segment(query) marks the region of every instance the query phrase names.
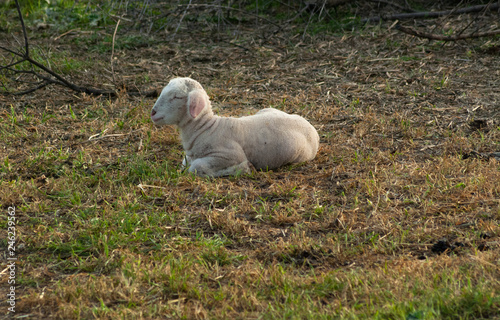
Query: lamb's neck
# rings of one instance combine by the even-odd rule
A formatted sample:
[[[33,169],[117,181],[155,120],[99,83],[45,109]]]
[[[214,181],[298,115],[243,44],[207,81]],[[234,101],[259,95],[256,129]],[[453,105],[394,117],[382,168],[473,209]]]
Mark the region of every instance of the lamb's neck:
[[[213,115],[212,111],[200,114],[196,119],[189,119],[186,121],[179,124],[179,128],[183,145],[186,150],[190,150],[194,144],[197,138],[203,133],[210,129],[214,128],[217,121],[218,116]]]

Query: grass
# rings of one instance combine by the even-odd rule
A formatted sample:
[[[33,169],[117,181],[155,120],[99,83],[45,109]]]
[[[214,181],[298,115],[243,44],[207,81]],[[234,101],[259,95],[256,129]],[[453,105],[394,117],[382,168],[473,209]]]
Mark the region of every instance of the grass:
[[[21,11],[25,20],[29,23],[36,26],[40,29],[52,28],[61,31],[79,27],[101,27],[111,23],[110,14],[110,9],[107,1],[101,1],[93,4],[75,3],[74,1],[62,0],[49,1],[41,0],[28,0],[24,1],[19,1]],[[12,32],[16,27],[15,18],[17,14],[15,1],[11,0],[7,0],[0,4],[2,11],[1,16],[5,18],[0,25],[1,28],[6,29],[7,32]]]
[[[121,95],[115,99],[78,95],[54,85],[25,96],[0,98],[5,108],[0,110],[0,178],[1,208],[6,214],[0,214],[0,245],[7,247],[7,208],[15,205],[17,222],[16,315],[28,318],[95,319],[121,318],[126,319],[488,319],[498,318],[500,280],[500,170],[499,161],[465,156],[471,152],[498,152],[500,136],[496,105],[498,79],[491,70],[498,70],[498,58],[470,49],[476,42],[441,47],[401,34],[389,34],[383,25],[344,35],[319,34],[301,39],[293,31],[259,42],[254,33],[240,34],[237,43],[252,50],[217,41],[212,33],[193,38],[181,27],[174,43],[154,34],[141,40],[132,35],[117,35],[115,76],[129,87],[146,84],[160,88],[171,76],[193,76],[206,87],[221,116],[242,116],[268,106],[306,117],[318,129],[322,145],[314,161],[237,177],[212,179],[193,176],[181,167],[183,152],[175,128],[155,128],[148,118],[154,99]],[[114,23],[107,29],[58,40],[50,54],[52,67],[68,76],[84,80],[97,87],[110,86],[108,45]],[[7,278],[1,276],[0,291],[7,294]],[[470,123],[476,119],[487,119],[480,128]],[[41,14],[39,9],[26,9],[29,15]],[[274,8],[270,2],[261,1],[258,6]],[[82,27],[72,21],[66,28]],[[313,20],[307,29],[319,28]]]
[[[119,126],[112,126],[121,133],[137,127],[156,133],[138,155],[122,138],[110,138],[88,143],[86,139],[118,121],[118,114],[97,112],[103,105],[95,104],[78,112],[47,110],[45,114],[11,111],[0,124],[10,142],[24,137],[36,147],[21,157],[3,160],[2,186],[7,204],[15,204],[22,223],[20,241],[25,244],[20,267],[25,270],[18,280],[25,288],[19,302],[21,311],[36,308],[41,315],[53,312],[33,305],[39,301],[40,289],[51,278],[56,280],[44,294],[43,305],[55,305],[58,318],[83,318],[132,317],[139,312],[148,317],[274,318],[411,319],[472,319],[493,317],[500,306],[498,274],[498,248],[480,252],[477,248],[483,234],[497,235],[500,206],[498,202],[498,167],[495,162],[465,161],[451,154],[428,161],[404,161],[404,152],[391,158],[389,152],[337,150],[347,161],[340,161],[336,171],[358,172],[357,176],[337,181],[343,191],[331,197],[327,187],[307,181],[307,165],[238,178],[204,179],[191,176],[163,157],[156,156],[162,132],[143,122],[143,111],[135,112]],[[58,139],[53,143],[42,142],[42,137],[48,130],[35,134],[25,130],[32,124],[78,133],[77,143],[86,145],[83,149],[65,147],[66,141]],[[428,255],[436,234],[455,237],[466,243],[465,249],[451,249],[449,254],[431,255],[421,260],[413,256],[423,251]],[[401,130],[411,139],[416,134],[410,121],[372,117],[365,113],[361,124],[384,126],[382,131]],[[464,219],[476,221],[471,229],[463,230],[455,226]],[[474,136],[465,139],[452,133],[450,139],[475,142]],[[121,145],[120,157],[106,151]],[[344,107],[347,112],[364,113],[348,104]],[[177,158],[177,149],[166,150]],[[323,151],[317,161],[325,164]],[[50,278],[40,273],[45,268]]]
[[[91,37],[78,38],[74,38],[74,44],[78,46],[84,46],[88,47],[91,52],[104,53],[111,53],[112,49],[112,35],[103,35],[99,33],[92,33]],[[115,50],[137,49],[143,47],[148,47],[155,44],[154,38],[149,37],[142,35],[126,35],[115,38]]]

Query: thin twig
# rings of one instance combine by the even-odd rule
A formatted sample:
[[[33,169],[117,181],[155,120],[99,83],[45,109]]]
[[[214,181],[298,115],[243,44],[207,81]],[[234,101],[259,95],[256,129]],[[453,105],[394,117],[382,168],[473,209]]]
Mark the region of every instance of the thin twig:
[[[457,36],[461,36],[472,24],[473,22],[474,24],[474,20],[471,20],[467,26],[463,28],[460,32],[458,32]],[[474,31],[473,34],[475,33]]]
[[[111,135],[106,135],[94,138],[89,138],[89,141],[96,141],[101,140],[106,138],[117,137],[125,136],[128,134],[109,134]]]
[[[302,39],[305,39],[305,34],[306,36],[307,29],[311,21],[314,14],[314,10],[310,15],[307,23],[304,29],[304,31],[302,35]]]
[[[119,18],[118,20],[113,34],[112,43],[112,50],[110,60],[113,81],[113,82],[116,86],[115,74],[114,72],[113,59],[114,55],[115,39],[117,31],[119,25],[121,20]]]
[[[454,14],[459,8],[462,4],[464,0],[460,0],[460,2],[445,16],[444,20],[445,20]],[[439,28],[440,23],[436,23],[432,29],[431,33],[432,33]],[[442,24],[442,21],[441,22]],[[444,46],[444,43],[443,44]]]
[[[191,4],[192,0],[190,0],[186,8],[183,13],[183,15],[182,15],[178,25],[172,37],[173,38],[175,37],[185,16]]]
[[[40,89],[50,84],[51,84],[51,82],[45,81],[39,85],[35,87],[28,89],[24,91],[18,92],[13,93],[13,95],[23,95],[28,94],[35,91]]]
[[[285,22],[286,24],[290,23],[294,21],[300,16],[301,16],[303,12],[307,10],[308,7],[306,6],[304,6],[294,17],[290,19]]]
[[[82,29],[78,28],[74,28],[76,29],[72,29],[68,31],[67,31],[60,35],[54,38],[54,42],[55,41],[61,38],[74,31],[79,31]]]
[[[392,6],[401,10],[403,10],[409,12],[416,12],[416,11],[410,8],[403,6],[400,5],[396,3],[384,0],[372,0],[372,2],[374,2],[386,4]]]
[[[0,70],[5,69],[6,69],[13,70],[9,68],[12,67],[25,61],[26,61],[26,59],[22,59],[17,61],[16,61],[8,65],[4,66],[0,66]]]
[[[5,51],[9,52],[15,55],[22,57],[24,57],[24,54],[22,54],[18,52],[12,50],[2,46],[0,46],[0,50],[1,49]]]

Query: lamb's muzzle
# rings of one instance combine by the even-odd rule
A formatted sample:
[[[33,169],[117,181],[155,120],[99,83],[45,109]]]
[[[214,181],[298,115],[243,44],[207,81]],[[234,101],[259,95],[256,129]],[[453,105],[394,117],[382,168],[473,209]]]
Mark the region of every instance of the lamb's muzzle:
[[[251,116],[236,118],[215,116],[212,111],[210,101],[206,93],[198,82],[189,78],[177,78],[170,81],[168,85],[162,91],[151,112],[151,119],[157,125],[177,125],[180,130],[182,143],[186,154],[185,161],[190,171],[202,176],[217,176],[234,175],[251,172],[251,168],[262,169],[273,169],[289,163],[298,163],[314,159],[319,147],[319,135],[313,126],[305,119],[297,115],[291,115],[273,108],[264,109]]]
[[[163,118],[163,116],[156,116],[157,112],[156,110],[152,110],[151,114],[151,118],[153,122],[153,123],[158,124],[158,122],[162,120]]]

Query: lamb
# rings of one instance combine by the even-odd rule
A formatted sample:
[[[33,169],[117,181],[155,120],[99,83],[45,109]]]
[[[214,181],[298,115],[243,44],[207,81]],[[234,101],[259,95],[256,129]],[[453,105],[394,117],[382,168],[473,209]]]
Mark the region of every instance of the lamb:
[[[227,117],[220,117],[213,114],[209,97],[201,85],[196,81],[190,78],[176,78],[171,80],[162,91],[151,112],[151,119],[155,125],[178,125],[180,132],[182,144],[186,154],[184,164],[189,165],[189,171],[201,176],[217,177],[250,173],[253,167],[257,169],[274,169],[287,164],[305,162],[315,158],[319,145],[319,136],[315,128],[305,119],[297,115],[291,115],[273,108],[268,108],[261,110],[254,115],[239,118]]]

